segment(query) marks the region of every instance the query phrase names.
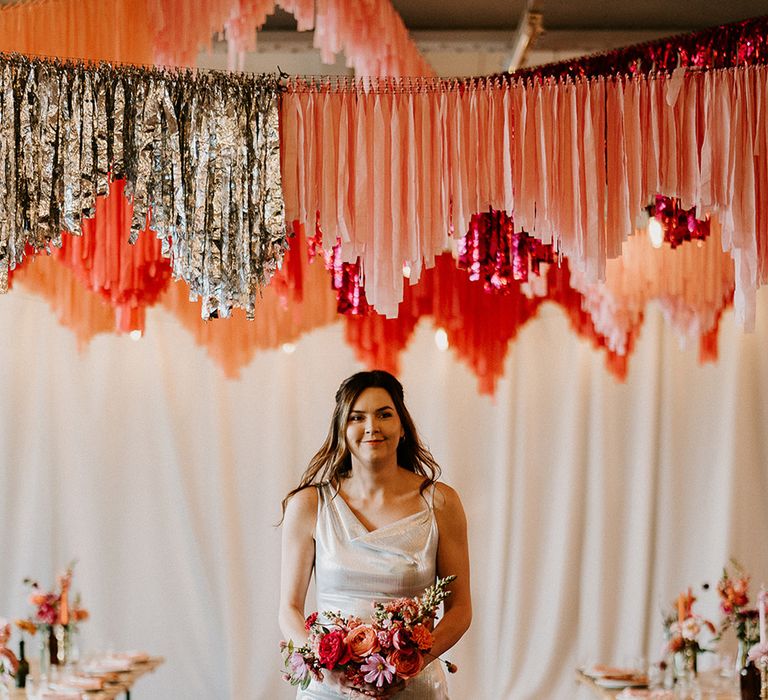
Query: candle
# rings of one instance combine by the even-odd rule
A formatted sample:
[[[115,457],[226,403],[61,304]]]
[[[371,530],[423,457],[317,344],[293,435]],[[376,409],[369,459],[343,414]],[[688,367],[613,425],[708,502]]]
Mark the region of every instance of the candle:
[[[766,603],[768,600],[768,595],[763,587],[760,592],[758,598],[759,621],[760,637],[760,642],[762,646],[768,643],[768,638],[766,635]]]
[[[63,625],[68,625],[70,621],[70,615],[68,601],[68,592],[66,588],[62,592],[60,600],[59,613],[59,623]]]

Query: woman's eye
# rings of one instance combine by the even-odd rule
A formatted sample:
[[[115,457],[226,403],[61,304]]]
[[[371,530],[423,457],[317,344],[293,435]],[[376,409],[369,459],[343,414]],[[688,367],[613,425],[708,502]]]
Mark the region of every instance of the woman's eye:
[[[391,418],[393,414],[390,412],[385,412],[379,415],[382,418]]]

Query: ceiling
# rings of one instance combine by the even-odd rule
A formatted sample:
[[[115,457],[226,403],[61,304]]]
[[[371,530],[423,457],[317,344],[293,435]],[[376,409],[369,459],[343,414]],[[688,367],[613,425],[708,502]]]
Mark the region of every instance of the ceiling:
[[[768,3],[764,0],[730,0],[726,3],[709,0],[685,0],[681,2],[666,0],[636,0],[632,2],[620,0],[535,0],[531,4],[533,9],[543,14],[545,28],[552,31],[593,29],[600,30],[618,29],[627,30],[688,30],[718,25],[768,13]],[[412,30],[510,30],[516,27],[528,4],[525,0],[393,0],[393,4],[400,13],[407,27]],[[293,18],[280,10],[267,24],[267,29],[295,29]]]
[[[715,0],[632,0],[406,0],[391,0],[409,29],[417,46],[439,76],[493,74],[508,69],[517,36],[517,29],[527,8],[542,14],[544,31],[529,48],[522,65],[536,65],[629,45],[669,35],[724,24],[768,13],[768,0],[730,0],[726,3]],[[334,67],[322,64],[308,37],[295,34],[296,23],[292,15],[278,9],[268,20],[259,40],[258,55],[250,55],[247,68],[254,71],[272,70],[276,64],[289,73],[308,74],[349,73],[341,56]],[[225,68],[226,62],[223,51],[216,57],[203,59],[201,66]]]

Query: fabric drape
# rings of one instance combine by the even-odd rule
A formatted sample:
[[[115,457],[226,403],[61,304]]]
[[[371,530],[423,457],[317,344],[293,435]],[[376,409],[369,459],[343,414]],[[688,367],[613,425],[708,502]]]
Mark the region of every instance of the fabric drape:
[[[740,560],[757,584],[768,579],[766,548],[754,547],[754,533],[768,530],[765,506],[768,324],[761,295],[754,335],[741,333],[730,312],[723,315],[719,364],[699,368],[693,348],[683,352],[657,311],[650,309],[624,386],[605,374],[602,357],[569,333],[567,319],[555,307],[543,305],[538,322],[524,327],[506,358],[495,398],[477,396],[473,375],[435,346],[429,324],[418,327],[402,358],[401,377],[415,421],[444,470],[444,479],[460,492],[468,516],[475,616],[467,637],[449,654],[460,670],[449,678],[453,698],[580,700],[572,670],[580,663],[655,659],[662,642],[660,607],[689,585],[713,584],[731,555]],[[154,332],[137,341],[102,335],[79,355],[74,341],[22,287],[0,303],[0,353],[13,372],[0,372],[0,510],[2,514],[0,611],[15,618],[28,608],[24,575],[52,583],[55,573],[77,556],[76,585],[92,618],[82,625],[80,649],[143,649],[166,656],[167,664],[140,681],[135,693],[146,698],[290,700],[296,692],[280,680],[277,621],[280,502],[326,434],[338,382],[361,367],[345,344],[340,323],[308,334],[292,354],[263,351],[235,383],[223,379],[170,314],[158,306],[147,311]],[[702,614],[717,618],[715,591],[699,594]]]

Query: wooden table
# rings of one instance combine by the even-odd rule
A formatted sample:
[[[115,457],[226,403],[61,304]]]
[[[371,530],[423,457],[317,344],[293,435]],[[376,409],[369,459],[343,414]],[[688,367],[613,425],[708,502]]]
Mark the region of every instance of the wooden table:
[[[728,683],[728,687],[723,687],[723,680],[718,675],[704,672],[699,675],[702,700],[740,700],[741,696],[737,680]],[[601,700],[614,700],[621,693],[623,689],[609,689],[601,687],[590,677],[585,674],[580,670],[576,670],[576,681],[590,690],[595,697]]]
[[[150,657],[147,661],[134,664],[130,670],[114,673],[115,680],[105,682],[103,690],[91,691],[82,691],[81,697],[87,700],[115,700],[122,695],[126,700],[130,700],[132,688],[141,677],[153,671],[165,662],[165,658],[159,657]],[[11,700],[27,700],[27,689],[14,689],[10,696]],[[40,689],[38,688],[33,698],[37,698]]]
[[[577,682],[591,690],[596,697],[605,700],[612,700],[622,691],[618,690],[606,689],[596,684],[592,677],[587,675],[581,670],[577,668],[576,675]]]

